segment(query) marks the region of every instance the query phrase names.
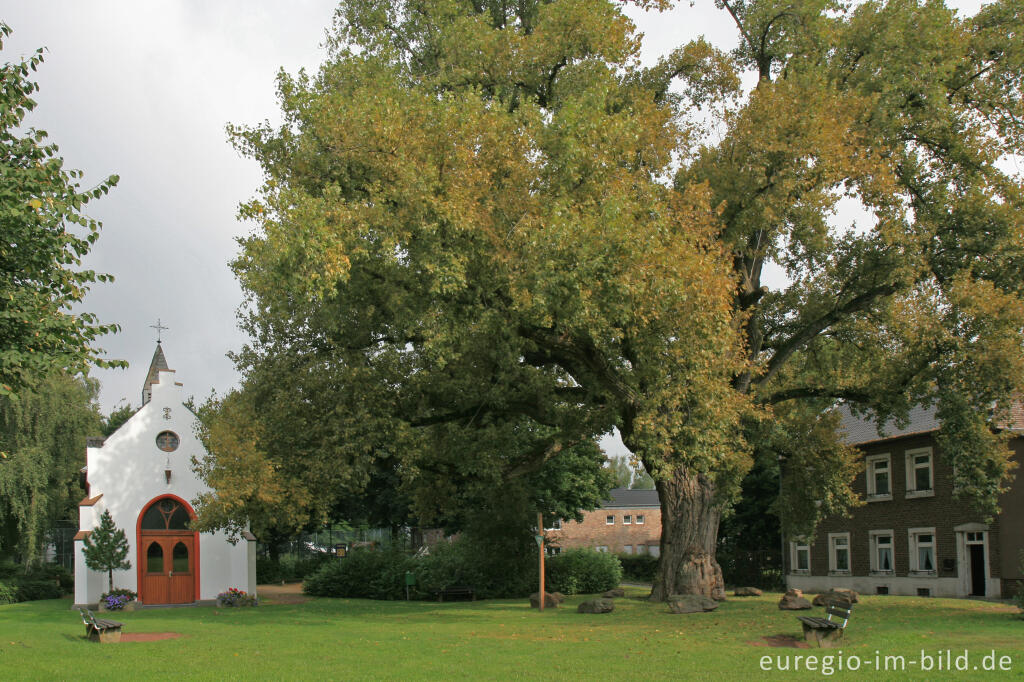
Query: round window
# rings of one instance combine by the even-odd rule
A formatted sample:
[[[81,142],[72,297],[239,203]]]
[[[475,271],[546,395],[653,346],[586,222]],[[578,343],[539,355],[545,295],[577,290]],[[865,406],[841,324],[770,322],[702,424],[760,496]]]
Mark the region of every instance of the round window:
[[[167,452],[171,452],[177,449],[179,445],[179,439],[178,435],[170,431],[164,431],[159,433],[156,439],[156,443],[160,450]]]

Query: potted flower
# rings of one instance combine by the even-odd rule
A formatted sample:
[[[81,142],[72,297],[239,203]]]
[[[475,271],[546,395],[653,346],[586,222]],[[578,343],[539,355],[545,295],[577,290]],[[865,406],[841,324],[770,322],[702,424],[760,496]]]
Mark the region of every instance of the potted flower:
[[[257,606],[259,602],[255,594],[250,595],[244,591],[235,588],[231,588],[218,594],[217,599],[218,605],[224,607],[234,607]]]
[[[98,607],[98,611],[102,612],[113,611],[134,611],[137,605],[137,593],[131,590],[118,588],[110,591],[100,596]]]

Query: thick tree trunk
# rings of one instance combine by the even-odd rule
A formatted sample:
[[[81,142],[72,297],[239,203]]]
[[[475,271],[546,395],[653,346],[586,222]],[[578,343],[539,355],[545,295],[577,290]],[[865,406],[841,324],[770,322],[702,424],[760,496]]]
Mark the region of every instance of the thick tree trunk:
[[[705,477],[682,470],[668,480],[658,481],[656,485],[659,494],[662,516],[661,552],[650,599],[654,601],[663,601],[675,594],[698,594],[722,601],[725,597],[724,584],[720,567],[715,558],[716,545],[721,509],[716,503],[713,483]]]

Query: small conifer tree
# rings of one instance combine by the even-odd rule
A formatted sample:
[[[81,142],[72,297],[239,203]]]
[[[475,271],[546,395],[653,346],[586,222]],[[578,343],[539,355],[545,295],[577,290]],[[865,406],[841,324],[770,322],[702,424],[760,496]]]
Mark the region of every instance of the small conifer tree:
[[[84,554],[87,567],[93,570],[106,570],[108,574],[108,591],[113,591],[112,571],[116,569],[125,570],[131,568],[131,562],[127,560],[129,548],[126,536],[123,530],[116,527],[108,509],[103,513],[99,526],[84,539]]]

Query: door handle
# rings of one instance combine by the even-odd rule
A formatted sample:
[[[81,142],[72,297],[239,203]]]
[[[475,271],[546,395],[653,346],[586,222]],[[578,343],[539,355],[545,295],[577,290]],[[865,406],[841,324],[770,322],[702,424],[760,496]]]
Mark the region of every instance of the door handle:
[[[173,575],[173,571],[169,571],[168,573],[168,577],[172,577]]]

